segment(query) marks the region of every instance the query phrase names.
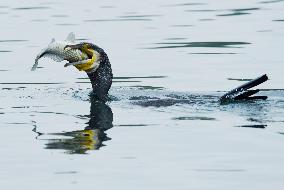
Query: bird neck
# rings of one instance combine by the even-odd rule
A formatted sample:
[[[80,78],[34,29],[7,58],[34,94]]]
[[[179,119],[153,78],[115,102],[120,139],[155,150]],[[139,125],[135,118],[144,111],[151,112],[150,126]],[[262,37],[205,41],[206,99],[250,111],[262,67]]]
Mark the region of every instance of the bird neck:
[[[91,82],[93,90],[94,97],[98,100],[104,102],[106,102],[108,99],[108,92],[112,84],[112,80],[113,76],[110,62],[109,61],[107,54],[105,52],[101,52],[100,55],[101,56],[100,65],[95,71],[91,72],[87,72],[87,74]]]

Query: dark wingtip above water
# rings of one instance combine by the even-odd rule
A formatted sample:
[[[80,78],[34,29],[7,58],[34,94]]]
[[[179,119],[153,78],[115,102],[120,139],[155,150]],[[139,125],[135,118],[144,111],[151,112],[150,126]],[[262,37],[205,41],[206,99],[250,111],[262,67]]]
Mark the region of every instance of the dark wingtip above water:
[[[268,80],[268,76],[265,74],[261,76],[246,83],[230,91],[223,95],[220,99],[221,103],[225,103],[230,102],[237,100],[257,100],[255,99],[266,100],[267,98],[267,96],[252,96],[260,91],[258,90],[260,89],[252,90],[248,90],[258,85],[267,81]]]

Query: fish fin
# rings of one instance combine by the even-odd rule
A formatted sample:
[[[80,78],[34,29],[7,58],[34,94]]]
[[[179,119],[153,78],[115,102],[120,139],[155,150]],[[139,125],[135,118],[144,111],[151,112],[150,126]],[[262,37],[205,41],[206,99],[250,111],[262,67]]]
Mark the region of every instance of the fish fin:
[[[51,38],[53,39],[51,40],[50,44],[54,42],[55,42],[55,38]]]
[[[71,42],[74,43],[75,41],[75,35],[72,31],[71,33],[69,33],[65,41]]]
[[[70,63],[67,63],[63,66],[66,67],[73,65],[73,64],[69,62]]]
[[[37,68],[39,59],[45,55],[45,53],[46,49],[43,49],[37,56],[35,60],[35,62],[31,69],[31,71],[35,71]]]

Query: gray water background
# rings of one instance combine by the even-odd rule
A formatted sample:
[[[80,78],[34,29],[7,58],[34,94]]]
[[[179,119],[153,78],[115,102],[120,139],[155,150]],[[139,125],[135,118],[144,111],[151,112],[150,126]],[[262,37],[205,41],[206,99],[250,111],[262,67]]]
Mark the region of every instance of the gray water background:
[[[284,166],[283,140],[284,128],[283,54],[284,14],[284,1],[279,0],[203,1],[167,1],[155,0],[133,1],[122,0],[116,1],[15,1],[1,0],[0,5],[0,103],[0,145],[1,149],[0,166],[0,189],[81,189],[86,188],[117,189],[268,189],[279,190],[283,188]],[[78,42],[90,41],[104,48],[110,58],[115,78],[110,94],[113,100],[104,105],[98,105],[90,100],[91,87],[85,74],[71,67],[63,68],[64,63],[58,63],[48,59],[41,60],[39,69],[34,72],[30,71],[36,55],[53,39],[64,40],[69,32],[74,32]],[[268,101],[257,101],[220,105],[218,99],[224,92],[264,73],[268,74],[270,80],[259,87],[264,90],[260,93],[269,96]]]

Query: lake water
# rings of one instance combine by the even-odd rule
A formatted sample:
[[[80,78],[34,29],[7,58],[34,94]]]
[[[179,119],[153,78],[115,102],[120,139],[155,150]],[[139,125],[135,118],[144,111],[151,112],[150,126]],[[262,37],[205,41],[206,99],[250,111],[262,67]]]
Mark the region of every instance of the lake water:
[[[284,0],[187,1],[183,0],[173,1],[150,0],[138,1],[121,0],[117,1],[68,1],[64,0],[52,1],[14,1],[2,0],[0,6],[1,35],[0,40],[0,140],[1,147],[0,168],[0,189],[81,189],[85,188],[112,189],[170,189],[187,190],[268,189],[279,190],[283,188],[284,166],[284,91],[283,86],[284,56],[283,52],[284,34]],[[78,42],[89,41],[98,45],[106,51],[110,59],[115,77],[110,93],[112,100],[104,104],[92,101],[90,95],[91,87],[86,74],[71,67],[63,68],[64,63],[58,63],[48,59],[42,59],[39,64],[40,68],[34,72],[30,71],[36,56],[53,38],[63,41],[70,32],[74,32]],[[245,82],[266,73],[271,80],[260,86],[261,94],[270,97],[265,101],[251,101],[220,105],[218,98],[227,91]]]

